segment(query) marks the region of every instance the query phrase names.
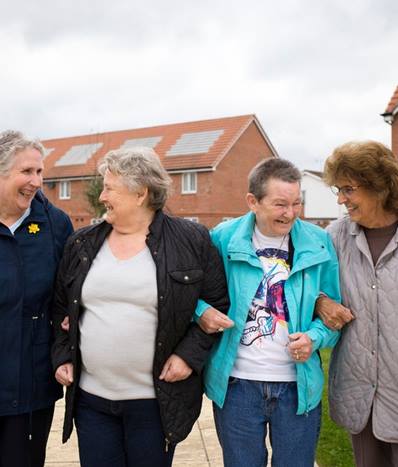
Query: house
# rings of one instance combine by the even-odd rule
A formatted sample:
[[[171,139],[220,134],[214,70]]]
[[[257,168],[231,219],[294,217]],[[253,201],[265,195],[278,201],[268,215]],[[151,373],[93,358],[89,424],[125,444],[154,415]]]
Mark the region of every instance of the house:
[[[304,170],[302,173],[302,180],[301,187],[302,191],[303,207],[302,217],[306,220],[313,223],[324,227],[330,223],[333,220],[343,215],[346,211],[343,205],[337,205],[337,198],[332,192],[329,186],[324,183],[322,177],[322,172],[310,170]]]
[[[49,200],[69,214],[76,228],[89,224],[94,221],[94,213],[85,196],[88,184],[96,175],[97,162],[110,150],[139,146],[148,146],[154,149],[173,180],[174,192],[166,206],[167,210],[174,215],[200,222],[211,227],[223,220],[241,215],[248,210],[244,196],[247,191],[247,176],[251,168],[262,159],[279,156],[255,115],[239,116],[173,124],[79,136],[61,138],[42,141],[46,149],[44,179],[44,190]]]
[[[391,98],[389,103],[385,111],[382,115],[386,123],[390,124],[392,128],[392,137],[391,148],[393,153],[398,157],[398,86],[397,86],[393,95]]]

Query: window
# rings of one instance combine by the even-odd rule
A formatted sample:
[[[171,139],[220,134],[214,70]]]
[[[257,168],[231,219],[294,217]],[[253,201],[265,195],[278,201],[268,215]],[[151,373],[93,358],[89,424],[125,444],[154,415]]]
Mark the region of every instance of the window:
[[[101,218],[91,218],[90,223],[90,225],[95,225],[101,223],[103,220],[102,216]]]
[[[71,182],[69,181],[61,181],[59,187],[59,199],[70,199],[71,197]]]
[[[197,172],[187,172],[182,174],[182,192],[183,194],[196,193],[197,191]]]

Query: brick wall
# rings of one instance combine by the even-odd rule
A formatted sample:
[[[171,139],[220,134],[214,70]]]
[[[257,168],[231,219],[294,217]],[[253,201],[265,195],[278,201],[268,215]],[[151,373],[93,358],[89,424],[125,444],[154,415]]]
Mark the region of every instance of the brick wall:
[[[247,176],[252,167],[261,160],[271,156],[271,151],[253,122],[234,145],[218,166],[215,171],[198,173],[198,192],[194,194],[181,194],[181,186],[182,174],[172,175],[174,183],[174,194],[167,203],[167,207],[172,214],[184,217],[198,217],[200,222],[209,227],[216,225],[225,217],[236,217],[244,214],[247,210],[245,198],[247,191]]]
[[[398,157],[398,116],[396,116],[392,125],[392,140],[391,144],[392,150],[396,157]]]
[[[71,199],[59,199],[59,183],[57,182],[53,188],[49,188],[48,184],[44,184],[44,192],[51,202],[68,214],[72,221],[75,229],[85,226],[90,224],[90,220],[95,216],[91,211],[90,206],[86,198],[85,193],[87,184],[86,180],[71,181]]]

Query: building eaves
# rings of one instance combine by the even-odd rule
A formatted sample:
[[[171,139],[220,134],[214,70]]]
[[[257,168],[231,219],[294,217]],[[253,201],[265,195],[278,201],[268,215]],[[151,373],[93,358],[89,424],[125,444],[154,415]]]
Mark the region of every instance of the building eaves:
[[[311,170],[304,169],[302,173],[304,174],[308,174],[316,177],[322,179],[323,175],[323,172],[319,171]]]
[[[272,153],[275,158],[280,158],[275,148],[272,144],[266,133],[262,127],[260,123],[255,114],[252,114],[247,116],[248,117],[247,121],[243,124],[239,130],[235,135],[233,139],[231,139],[229,144],[224,150],[218,157],[215,161],[214,168],[216,168],[219,164],[229,152],[253,121],[262,136],[266,142]]]
[[[386,123],[391,124],[394,122],[395,117],[398,113],[398,86],[397,86],[393,95],[391,98],[389,103],[385,111],[381,115],[384,119]]]
[[[254,121],[257,127],[274,155],[279,157],[254,114],[171,124],[135,129],[114,131],[104,133],[52,139],[43,141],[44,146],[47,150],[47,155],[45,159],[45,179],[53,179],[69,177],[91,176],[95,174],[98,162],[108,151],[120,148],[127,142],[134,140],[139,141],[152,141],[156,152],[166,169],[171,172],[193,170],[214,170],[217,165],[230,150],[247,128]],[[196,133],[201,134],[214,134],[218,137],[209,145],[206,152],[201,153],[196,151],[192,154],[167,155],[174,154],[171,150],[184,135]],[[57,162],[74,146],[84,146],[86,145],[98,145],[98,150],[92,153],[85,163],[81,163],[61,165]],[[204,144],[203,139],[200,144]]]

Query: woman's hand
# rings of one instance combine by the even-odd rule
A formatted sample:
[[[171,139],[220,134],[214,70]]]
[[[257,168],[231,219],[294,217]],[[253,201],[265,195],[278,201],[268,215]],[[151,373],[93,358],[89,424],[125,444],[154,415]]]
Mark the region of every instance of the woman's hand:
[[[55,373],[55,377],[57,381],[61,384],[66,386],[70,386],[73,382],[73,364],[71,363],[66,363],[64,364],[59,366],[56,371]]]
[[[61,327],[63,331],[68,332],[69,332],[70,323],[69,322],[69,316],[65,316],[65,317],[61,323]]]
[[[167,360],[165,364],[159,377],[159,379],[168,382],[174,382],[184,380],[188,378],[192,374],[192,369],[188,366],[184,360],[175,354],[172,354]]]
[[[312,353],[312,342],[309,336],[304,333],[298,332],[289,335],[289,339],[290,341],[288,345],[288,349],[291,356],[294,361],[299,362],[303,362],[307,361],[310,357]]]
[[[355,318],[351,311],[347,308],[324,295],[322,295],[317,298],[315,309],[315,313],[323,322],[329,329],[334,330],[339,330],[346,324],[351,321]]]
[[[222,313],[215,308],[209,307],[204,312],[199,319],[198,323],[201,328],[205,333],[210,334],[224,331],[224,329],[230,328],[234,326],[234,322],[226,315]]]

